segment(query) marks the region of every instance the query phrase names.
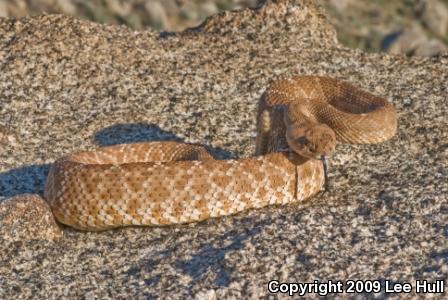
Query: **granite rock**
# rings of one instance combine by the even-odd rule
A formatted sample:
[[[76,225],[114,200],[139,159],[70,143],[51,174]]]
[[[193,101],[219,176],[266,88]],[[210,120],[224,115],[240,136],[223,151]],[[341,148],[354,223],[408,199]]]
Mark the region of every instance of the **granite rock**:
[[[417,55],[418,56],[424,56],[428,57],[435,56],[448,52],[448,47],[438,39],[431,38],[427,37],[422,28],[418,26],[407,28],[400,32],[391,34],[384,39],[388,41],[387,52],[398,54],[401,53],[411,56]]]
[[[446,37],[448,30],[448,7],[444,3],[437,0],[425,0],[423,5],[423,9],[421,13],[421,18],[423,22],[432,32],[438,36],[442,37]]]
[[[10,198],[0,203],[0,240],[3,245],[21,241],[36,240],[57,240],[61,238],[63,234],[61,230],[56,223],[49,206],[45,200],[34,194],[25,194]]]

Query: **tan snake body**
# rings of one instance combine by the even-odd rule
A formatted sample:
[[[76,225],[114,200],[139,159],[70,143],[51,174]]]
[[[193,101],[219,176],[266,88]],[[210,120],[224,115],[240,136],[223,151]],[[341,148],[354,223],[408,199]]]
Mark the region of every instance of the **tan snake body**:
[[[352,143],[376,143],[389,139],[395,134],[397,123],[396,113],[392,105],[386,100],[361,90],[346,82],[326,77],[310,76],[300,76],[274,82],[261,97],[257,116],[257,130],[256,157],[226,160],[215,160],[203,146],[173,142],[152,142],[112,146],[70,155],[57,160],[50,169],[44,195],[58,221],[81,230],[101,230],[130,225],[164,225],[193,222],[236,213],[252,208],[258,208],[273,204],[283,204],[305,200],[320,191],[324,183],[323,164],[317,158],[332,153],[337,141]]]

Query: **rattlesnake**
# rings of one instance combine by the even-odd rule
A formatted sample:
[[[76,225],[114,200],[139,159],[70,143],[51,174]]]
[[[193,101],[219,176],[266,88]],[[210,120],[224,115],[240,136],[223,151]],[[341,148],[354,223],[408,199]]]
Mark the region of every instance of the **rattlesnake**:
[[[259,100],[257,119],[256,155],[250,158],[215,160],[203,146],[167,141],[118,145],[100,148],[93,151],[81,152],[60,158],[52,165],[47,180],[44,195],[58,221],[81,230],[100,230],[129,225],[165,225],[198,221],[213,217],[228,215],[252,208],[258,208],[272,204],[282,204],[303,201],[321,190],[324,183],[324,166],[318,158],[328,155],[334,150],[336,142],[357,143],[378,143],[390,138],[396,133],[397,119],[393,106],[385,99],[361,90],[347,82],[326,77],[312,76],[299,76],[294,78],[278,80],[271,84]]]

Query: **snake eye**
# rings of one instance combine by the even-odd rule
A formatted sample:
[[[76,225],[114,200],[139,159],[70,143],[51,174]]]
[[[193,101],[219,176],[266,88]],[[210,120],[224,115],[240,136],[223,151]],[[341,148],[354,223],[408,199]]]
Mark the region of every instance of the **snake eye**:
[[[297,141],[301,147],[303,151],[307,151],[309,156],[312,153],[314,153],[316,148],[314,144],[310,142],[307,138],[302,136],[303,137],[298,138]]]
[[[305,146],[309,144],[309,140],[306,137],[302,136],[298,138],[297,137],[297,142],[300,144],[305,145]]]

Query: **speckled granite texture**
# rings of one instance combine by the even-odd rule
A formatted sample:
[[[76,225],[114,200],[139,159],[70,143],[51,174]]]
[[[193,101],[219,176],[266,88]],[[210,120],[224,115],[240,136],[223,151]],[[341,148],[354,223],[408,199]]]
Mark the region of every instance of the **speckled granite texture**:
[[[0,298],[127,298],[164,296],[168,298],[255,298],[265,296],[269,279],[293,282],[359,279],[405,281],[446,279],[448,275],[448,237],[447,134],[448,54],[427,60],[380,54],[368,54],[343,48],[337,44],[334,31],[311,1],[269,1],[262,9],[220,14],[213,17],[198,28],[174,35],[148,31],[136,32],[124,27],[106,26],[61,16],[45,16],[16,20],[0,18],[0,197],[4,199],[25,193],[42,193],[49,164],[63,154],[110,144],[167,139],[207,144],[221,158],[252,155],[254,148],[256,102],[270,81],[283,76],[302,74],[320,74],[344,79],[390,99],[399,111],[399,128],[395,139],[381,145],[361,146],[340,145],[331,161],[331,192],[315,197],[305,204],[273,207],[190,225],[153,228],[130,228],[99,233],[86,233],[64,228],[64,236],[59,242],[2,240],[0,244]]]
[[[43,198],[36,194],[22,194],[0,202],[0,240],[6,243],[17,242],[25,240],[57,240],[61,238],[63,234],[62,230],[55,220],[48,203]]]

